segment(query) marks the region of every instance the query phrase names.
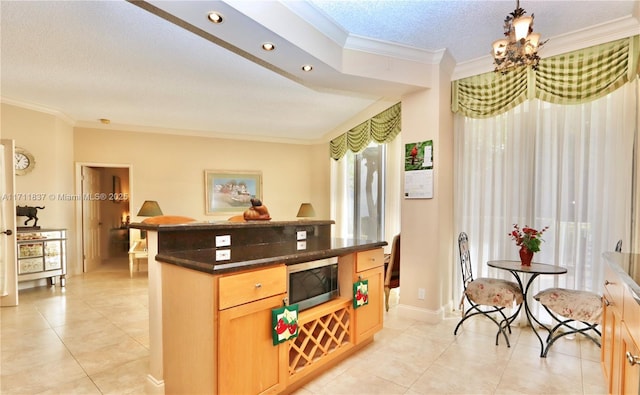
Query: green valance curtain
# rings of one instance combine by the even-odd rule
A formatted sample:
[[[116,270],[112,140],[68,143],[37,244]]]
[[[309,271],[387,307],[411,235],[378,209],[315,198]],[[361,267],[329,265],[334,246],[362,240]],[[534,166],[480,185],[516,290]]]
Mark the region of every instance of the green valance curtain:
[[[537,72],[529,68],[514,69],[505,75],[492,72],[453,81],[452,86],[452,111],[471,118],[486,118],[496,116],[513,108],[526,100],[535,98],[557,104],[577,104],[597,99],[610,93],[637,76],[640,44],[640,36],[633,36],[604,44],[540,60]]]
[[[360,124],[341,135],[330,141],[330,154],[331,158],[338,160],[344,156],[348,150],[355,152],[359,152],[365,148],[372,140],[380,144],[390,142],[397,136],[401,129],[401,103],[399,102],[366,121]]]

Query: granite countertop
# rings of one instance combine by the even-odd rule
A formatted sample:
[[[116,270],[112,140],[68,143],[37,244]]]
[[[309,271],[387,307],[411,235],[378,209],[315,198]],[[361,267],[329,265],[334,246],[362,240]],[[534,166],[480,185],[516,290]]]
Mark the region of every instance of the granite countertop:
[[[632,295],[636,301],[640,304],[640,254],[623,253],[613,252],[603,252],[603,258],[609,262],[611,267],[617,272],[625,283],[626,287],[630,290]]]
[[[221,221],[201,222],[194,222],[175,224],[159,224],[139,222],[140,223],[130,223],[129,228],[148,230],[154,230],[159,232],[166,231],[179,231],[208,230],[214,230],[252,228],[299,226],[332,225],[336,222],[332,220],[300,220],[284,221],[262,220],[239,222],[233,222],[222,220]]]
[[[281,263],[290,264],[350,254],[356,252],[379,248],[387,245],[386,241],[372,241],[332,238],[329,247],[316,250],[297,251],[295,243],[259,244],[248,246],[242,246],[235,249],[231,247],[231,259],[216,262],[216,248],[207,249],[192,250],[158,253],[155,258],[158,261],[212,274],[219,274],[253,268],[268,266]]]

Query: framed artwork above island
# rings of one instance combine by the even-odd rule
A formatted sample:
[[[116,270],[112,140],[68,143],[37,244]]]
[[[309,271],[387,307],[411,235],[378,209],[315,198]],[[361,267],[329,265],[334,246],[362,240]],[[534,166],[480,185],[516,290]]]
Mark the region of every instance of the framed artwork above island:
[[[235,213],[242,212],[251,207],[251,198],[262,200],[262,173],[258,171],[207,170],[205,170],[205,215],[211,215],[225,213]]]

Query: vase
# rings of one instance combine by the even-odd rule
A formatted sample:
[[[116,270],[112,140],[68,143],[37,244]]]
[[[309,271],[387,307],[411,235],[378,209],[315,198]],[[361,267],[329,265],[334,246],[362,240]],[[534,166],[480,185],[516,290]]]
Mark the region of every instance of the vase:
[[[519,253],[522,266],[530,266],[534,254],[535,253],[524,246],[523,245],[520,249]]]

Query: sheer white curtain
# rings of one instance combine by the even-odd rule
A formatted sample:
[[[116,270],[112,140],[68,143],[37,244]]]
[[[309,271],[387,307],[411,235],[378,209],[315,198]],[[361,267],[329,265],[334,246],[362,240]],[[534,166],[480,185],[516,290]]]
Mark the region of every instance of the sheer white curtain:
[[[474,275],[511,278],[508,272],[487,268],[488,260],[519,259],[517,248],[508,235],[514,224],[528,225],[539,229],[549,225],[540,252],[534,256],[534,262],[557,264],[567,268],[567,275],[537,277],[531,292],[553,286],[558,286],[600,292],[603,269],[602,252],[613,250],[617,239],[630,240],[633,148],[637,109],[636,84],[629,83],[606,97],[581,105],[560,105],[534,100],[528,101],[504,114],[491,119],[472,119],[457,115],[454,121],[455,145],[455,223],[457,231],[468,232]],[[461,287],[458,278],[453,297],[460,297]]]

